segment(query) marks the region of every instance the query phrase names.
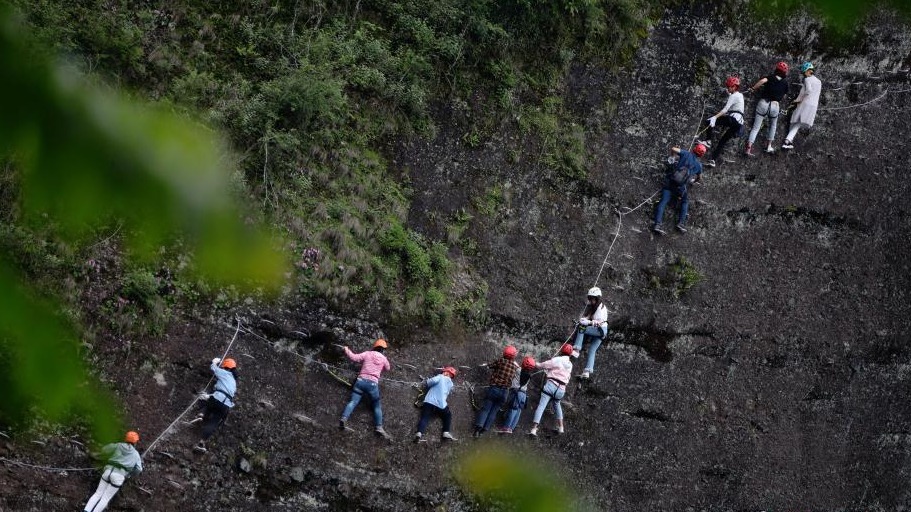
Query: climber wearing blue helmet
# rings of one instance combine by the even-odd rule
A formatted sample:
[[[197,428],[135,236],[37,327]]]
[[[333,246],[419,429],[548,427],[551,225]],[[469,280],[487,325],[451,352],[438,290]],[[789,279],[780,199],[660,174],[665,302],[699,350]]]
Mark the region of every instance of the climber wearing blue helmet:
[[[800,67],[800,71],[805,76],[799,93],[793,103],[796,107],[791,117],[791,127],[781,148],[789,150],[794,148],[793,141],[798,132],[801,127],[809,128],[813,126],[821,92],[821,82],[815,75],[815,66],[810,62],[805,62]]]

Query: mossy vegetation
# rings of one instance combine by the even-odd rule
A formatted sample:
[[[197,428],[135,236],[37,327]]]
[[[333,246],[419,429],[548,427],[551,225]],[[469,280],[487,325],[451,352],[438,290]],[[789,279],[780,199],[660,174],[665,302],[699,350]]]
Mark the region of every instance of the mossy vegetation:
[[[411,196],[406,179],[390,166],[385,153],[388,141],[402,136],[430,136],[436,132],[433,104],[461,105],[465,118],[463,144],[479,148],[502,119],[515,119],[534,149],[528,157],[567,179],[585,178],[584,131],[562,104],[561,84],[571,62],[580,59],[603,59],[614,64],[628,58],[649,25],[649,14],[655,3],[644,0],[550,0],[545,2],[393,1],[232,2],[215,4],[193,1],[157,6],[118,2],[112,4],[13,0],[16,6],[48,50],[73,56],[82,67],[225,131],[241,156],[236,191],[245,195],[252,192],[262,216],[285,232],[295,257],[307,263],[294,266],[295,291],[327,297],[339,306],[354,301],[376,303],[394,316],[419,317],[436,309],[459,303],[479,290],[465,290],[465,297],[451,297],[449,245],[458,241],[466,254],[478,254],[472,240],[460,237],[467,224],[456,221],[446,241],[430,240],[405,226]],[[496,215],[502,194],[492,189],[475,205],[482,215]],[[154,300],[143,292],[148,286],[133,278],[127,286],[147,311]]]

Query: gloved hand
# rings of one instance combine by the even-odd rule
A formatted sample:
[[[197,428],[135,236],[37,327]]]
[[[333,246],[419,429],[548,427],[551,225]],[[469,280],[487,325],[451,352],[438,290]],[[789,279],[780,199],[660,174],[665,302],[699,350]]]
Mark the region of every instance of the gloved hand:
[[[592,324],[591,320],[590,320],[586,318],[580,318],[579,323],[580,325],[587,326]]]
[[[713,116],[708,119],[708,123],[710,127],[715,127],[716,122],[717,120],[717,116]]]
[[[212,359],[212,364],[216,364],[216,365],[220,363],[222,359],[217,357]]]
[[[207,401],[211,396],[210,394],[203,392],[199,394],[198,399],[199,400],[203,401]]]

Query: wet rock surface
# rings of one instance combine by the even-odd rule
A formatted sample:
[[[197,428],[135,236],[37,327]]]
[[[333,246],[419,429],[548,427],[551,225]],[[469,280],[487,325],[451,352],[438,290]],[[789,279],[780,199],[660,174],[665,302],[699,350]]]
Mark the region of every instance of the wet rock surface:
[[[106,379],[127,405],[126,417],[143,432],[143,450],[192,400],[209,378],[207,362],[225,349],[239,316],[245,328],[231,352],[240,366],[238,405],[203,454],[192,453],[196,427],[180,423],[146,458],[146,473],[126,484],[110,509],[143,511],[184,510],[483,510],[451,477],[461,453],[495,444],[534,450],[596,510],[907,510],[911,505],[907,482],[911,444],[906,388],[911,372],[908,291],[911,287],[908,159],[911,95],[907,72],[911,33],[885,17],[869,30],[862,54],[819,55],[803,21],[795,18],[776,34],[737,35],[685,13],[668,13],[643,44],[631,71],[616,75],[589,68],[573,69],[566,100],[585,120],[592,168],[587,182],[562,183],[540,167],[510,160],[508,150],[523,144],[507,122],[487,144],[465,148],[458,127],[443,123],[435,140],[401,141],[395,161],[410,171],[414,196],[411,224],[433,236],[446,235],[446,222],[492,185],[504,189],[504,205],[494,216],[475,215],[464,234],[477,242],[477,250],[462,253],[490,284],[491,321],[488,332],[433,333],[419,329],[385,331],[382,325],[341,316],[317,303],[253,306],[215,313],[207,323],[193,317],[174,320],[164,337],[124,347],[117,339],[98,340],[94,349]],[[703,109],[714,113],[724,101],[719,83],[730,72],[755,82],[783,57],[793,64],[808,58],[815,61],[825,90],[815,128],[798,134],[795,151],[746,159],[733,143],[721,164],[692,189],[689,233],[656,237],[648,230],[653,204],[646,204],[618,220],[617,208],[638,206],[661,186],[661,162],[671,144],[690,145]],[[611,309],[612,336],[600,349],[593,380],[569,386],[565,435],[470,440],[474,409],[488,374],[477,366],[496,357],[505,338],[540,359],[555,353],[581,307],[580,300],[598,272],[615,232],[620,233],[599,281]],[[97,483],[97,472],[48,472],[8,465],[0,466],[0,510],[72,510],[86,501]],[[334,342],[364,349],[377,336],[388,336],[393,367],[381,389],[389,441],[374,436],[367,408],[361,404],[344,432],[336,423],[349,394],[344,382],[355,375]],[[439,423],[430,424],[427,443],[411,443],[417,412],[413,384],[445,364],[464,366],[451,399],[457,444],[439,443]],[[85,448],[50,436],[47,445],[0,439],[0,456],[54,467],[86,467]],[[669,269],[683,256],[700,278],[682,291]],[[526,430],[533,411],[526,409],[519,429]],[[534,384],[529,409],[537,403],[538,383]],[[780,124],[776,147],[782,141],[787,122]],[[784,46],[799,54],[777,53]]]

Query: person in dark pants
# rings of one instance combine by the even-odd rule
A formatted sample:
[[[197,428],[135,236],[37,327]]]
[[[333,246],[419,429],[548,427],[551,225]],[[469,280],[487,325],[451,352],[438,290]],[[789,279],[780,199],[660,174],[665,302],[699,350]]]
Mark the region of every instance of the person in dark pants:
[[[705,164],[710,167],[716,167],[716,160],[720,160],[725,145],[733,138],[739,135],[743,125],[745,104],[743,94],[739,92],[740,82],[739,77],[731,76],[726,79],[725,86],[729,96],[723,109],[705,121],[709,141],[714,138],[716,128],[723,130],[721,136],[713,146],[711,157]]]
[[[676,228],[683,233],[687,231],[685,224],[688,214],[688,188],[689,183],[701,180],[702,166],[697,159],[706,154],[706,147],[700,142],[693,149],[692,153],[677,147],[671,148],[671,152],[679,157],[677,161],[667,174],[662,190],[662,197],[656,209],[652,230],[659,234],[667,234],[662,226],[664,211],[673,196],[677,196],[679,203],[678,221]]]
[[[195,451],[203,453],[207,451],[206,442],[226,419],[231,409],[235,406],[234,397],[236,392],[237,374],[237,367],[235,359],[227,358],[223,361],[215,357],[210,365],[216,381],[212,394],[204,394],[199,397],[205,400],[204,411],[201,418],[202,424],[201,432],[202,438],[194,447]]]
[[[475,423],[474,437],[477,438],[490,429],[494,422],[501,406],[506,402],[509,389],[519,368],[514,360],[518,352],[514,346],[507,346],[504,350],[502,357],[488,364],[488,366],[492,372],[487,390],[484,404],[481,409]]]
[[[456,440],[451,433],[451,425],[452,415],[447,403],[447,399],[454,385],[452,381],[458,373],[454,367],[449,366],[444,368],[441,374],[426,380],[424,384],[427,390],[422,406],[420,418],[417,427],[415,437],[416,442],[425,442],[424,433],[431,418],[437,415],[443,421],[441,439],[445,441],[452,441]]]

